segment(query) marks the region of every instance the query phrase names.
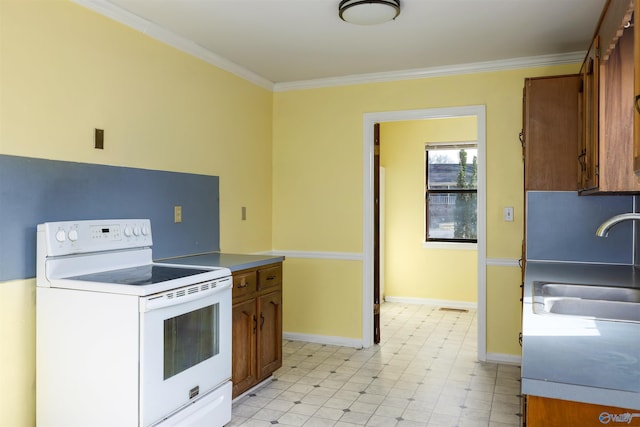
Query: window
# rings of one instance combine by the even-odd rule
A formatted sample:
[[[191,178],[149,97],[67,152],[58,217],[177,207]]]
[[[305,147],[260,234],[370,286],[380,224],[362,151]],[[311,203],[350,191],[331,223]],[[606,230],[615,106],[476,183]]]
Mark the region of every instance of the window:
[[[219,303],[164,320],[164,381],[201,362],[219,354],[219,334],[220,322]]]
[[[425,192],[426,214],[426,242],[454,242],[477,243],[477,142],[460,142],[458,143],[430,143],[426,145],[426,188]]]

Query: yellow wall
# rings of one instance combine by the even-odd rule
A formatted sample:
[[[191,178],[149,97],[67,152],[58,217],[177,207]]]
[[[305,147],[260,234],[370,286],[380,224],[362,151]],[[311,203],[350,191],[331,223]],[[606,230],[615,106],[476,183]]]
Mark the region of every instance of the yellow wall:
[[[273,93],[170,47],[71,2],[44,0],[1,0],[0,8],[0,154],[213,175],[220,176],[220,201],[221,249],[227,252],[253,252],[271,250],[272,103]],[[0,343],[0,427],[29,426],[35,424],[35,320],[34,279],[0,283]],[[93,144],[93,128],[105,129],[105,150],[94,150]],[[247,221],[241,221],[241,206],[247,206]]]
[[[0,426],[12,427],[31,426],[35,425],[35,325],[36,316],[35,309],[35,279],[18,281],[0,282],[0,339],[3,343],[0,347],[0,361],[2,365],[0,372]]]
[[[520,355],[521,349],[518,340],[518,335],[521,331],[521,290],[519,286],[522,282],[520,267],[515,267],[488,265],[487,270],[487,352],[511,355]]]
[[[361,261],[344,261],[328,259],[313,259],[287,258],[284,265],[286,283],[283,289],[283,330],[290,333],[294,332],[327,337],[337,337],[356,340],[362,337],[362,287],[357,285],[362,283]]]
[[[271,183],[272,93],[71,2],[40,0],[2,0],[0,4],[1,54],[0,153],[23,156],[213,175],[220,176],[221,249],[228,251],[258,251],[271,249]],[[105,150],[93,149],[93,128],[105,129]],[[241,221],[241,206],[247,206],[247,221]]]
[[[477,137],[477,123],[475,115],[470,117],[389,122],[380,124],[380,161],[385,170],[385,182],[384,231],[385,239],[384,262],[384,296],[472,302],[477,302],[477,250],[424,248],[425,216],[425,142],[475,141]]]
[[[487,159],[487,258],[516,260],[520,258],[523,222],[522,157],[518,136],[522,120],[522,90],[524,77],[572,73],[577,72],[579,64],[565,65],[401,81],[277,92],[274,97],[273,246],[274,250],[361,253],[363,218],[363,117],[364,113],[479,105],[486,105]],[[487,309],[496,311],[487,319],[487,351],[491,353],[519,355],[517,340],[519,322],[520,302],[512,294],[519,289],[520,279],[513,280],[512,267],[495,266],[487,270]],[[322,324],[330,316],[338,326],[325,333],[332,336],[350,336],[351,326],[349,322],[360,303],[354,296],[353,307],[342,312],[330,306],[317,309],[315,300],[306,298],[304,291],[287,297],[286,303],[296,305],[296,312],[285,312],[287,325],[299,325],[292,333],[315,333],[307,325]],[[347,279],[333,278],[339,283],[331,286],[342,290],[335,298],[362,294],[362,282],[353,279],[362,271],[361,262],[335,260],[349,264],[342,270],[348,270]],[[297,284],[311,292],[322,292],[324,284],[309,277]],[[515,222],[503,222],[502,211],[507,206],[515,207]],[[305,260],[309,271],[322,269],[326,261],[322,259]]]

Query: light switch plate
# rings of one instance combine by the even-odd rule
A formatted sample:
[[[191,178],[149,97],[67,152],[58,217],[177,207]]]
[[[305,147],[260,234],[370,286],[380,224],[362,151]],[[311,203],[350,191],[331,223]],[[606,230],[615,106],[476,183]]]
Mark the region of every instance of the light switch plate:
[[[514,208],[512,207],[505,207],[504,210],[504,221],[511,222],[515,221],[514,220]]]
[[[94,148],[99,149],[104,149],[104,130],[102,129],[95,128],[94,133]]]

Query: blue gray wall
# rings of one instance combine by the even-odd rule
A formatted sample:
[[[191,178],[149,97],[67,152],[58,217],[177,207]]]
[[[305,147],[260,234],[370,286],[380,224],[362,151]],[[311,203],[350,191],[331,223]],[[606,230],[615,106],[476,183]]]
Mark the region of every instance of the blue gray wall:
[[[527,246],[527,260],[540,260],[634,264],[634,243],[632,222],[628,221],[618,224],[611,229],[607,238],[598,238],[594,232],[603,221],[619,213],[634,212],[634,197],[629,195],[579,196],[577,192],[527,192],[526,236]]]
[[[0,281],[35,277],[36,227],[39,223],[64,220],[150,218],[154,243],[153,250],[154,259],[220,250],[219,218],[219,177],[211,176],[68,162],[0,155]],[[183,207],[183,223],[173,224],[173,208],[176,204]]]

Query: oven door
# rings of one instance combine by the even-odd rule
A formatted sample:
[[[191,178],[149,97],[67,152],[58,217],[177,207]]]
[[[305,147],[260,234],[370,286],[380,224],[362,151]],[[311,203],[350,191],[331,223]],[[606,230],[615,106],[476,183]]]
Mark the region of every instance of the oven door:
[[[231,376],[231,278],[227,277],[149,296],[140,299],[140,374],[140,426],[148,426],[158,422],[229,381]]]

